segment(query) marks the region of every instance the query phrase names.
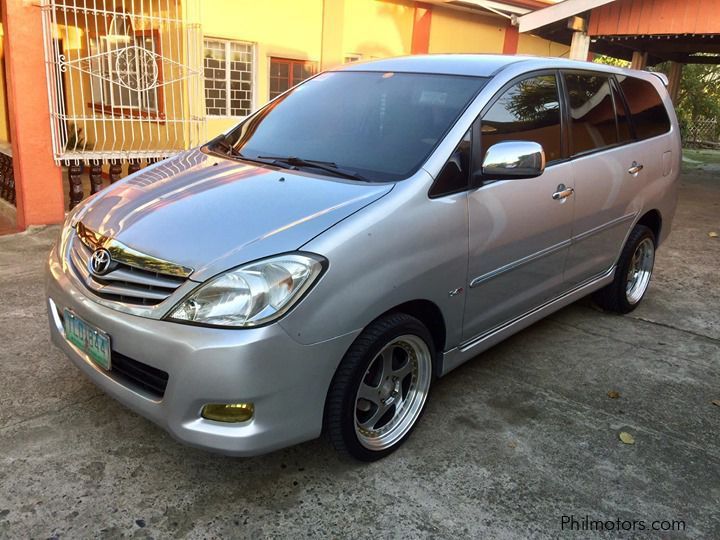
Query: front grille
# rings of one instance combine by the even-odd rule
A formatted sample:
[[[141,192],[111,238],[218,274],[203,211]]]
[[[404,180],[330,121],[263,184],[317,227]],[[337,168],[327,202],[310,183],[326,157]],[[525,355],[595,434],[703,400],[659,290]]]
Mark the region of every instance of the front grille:
[[[156,268],[163,268],[157,259],[147,258],[152,264],[145,268],[138,265],[143,264],[143,256],[133,251],[125,258],[134,264],[123,261],[122,245],[116,242],[112,247],[113,259],[112,270],[101,276],[92,273],[90,269],[90,259],[96,246],[91,245],[88,235],[73,234],[68,248],[68,257],[74,272],[92,293],[107,300],[129,304],[148,306],[156,305],[167,298],[186,281],[187,275],[177,275],[181,272],[169,273],[155,270],[152,266]],[[167,268],[174,271],[177,266],[166,263]]]
[[[111,364],[111,372],[119,378],[130,382],[138,386],[149,393],[158,398],[163,398],[169,378],[168,373],[123,355],[115,351],[112,351]]]

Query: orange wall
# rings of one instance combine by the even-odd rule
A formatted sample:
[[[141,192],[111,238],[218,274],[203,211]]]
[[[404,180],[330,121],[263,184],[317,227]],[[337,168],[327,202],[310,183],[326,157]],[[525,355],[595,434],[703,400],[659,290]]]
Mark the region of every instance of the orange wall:
[[[17,224],[20,231],[31,225],[58,223],[64,219],[64,203],[61,170],[53,161],[48,100],[46,89],[44,53],[42,38],[41,12],[38,7],[22,0],[6,0],[1,4],[5,31],[5,60],[7,80],[10,132],[12,142],[14,175],[16,184]]]
[[[474,14],[462,11],[454,10],[433,5],[430,25],[429,46],[429,53],[502,53],[504,43],[506,24],[505,20],[501,18]]]

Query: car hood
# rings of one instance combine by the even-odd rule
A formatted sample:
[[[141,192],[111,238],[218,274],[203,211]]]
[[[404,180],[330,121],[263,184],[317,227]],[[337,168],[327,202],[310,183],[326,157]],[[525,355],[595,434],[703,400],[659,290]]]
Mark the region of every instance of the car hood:
[[[109,187],[88,201],[73,218],[96,232],[119,241],[135,250],[195,269],[190,279],[202,281],[222,271],[249,261],[279,253],[295,250],[336,223],[388,193],[394,185],[361,183],[334,178],[300,174],[287,170],[275,170],[206,154],[198,150],[193,150],[151,166]]]

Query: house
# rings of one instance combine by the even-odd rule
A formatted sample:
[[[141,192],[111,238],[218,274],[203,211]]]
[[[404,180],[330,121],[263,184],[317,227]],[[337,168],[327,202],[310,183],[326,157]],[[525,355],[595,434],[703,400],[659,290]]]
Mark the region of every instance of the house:
[[[318,72],[344,63],[399,55],[434,53],[493,53],[568,56],[570,46],[517,30],[516,19],[552,4],[549,0],[428,0],[422,3],[408,0],[113,0],[2,0],[2,68],[0,72],[0,171],[0,215],[10,216],[19,231],[33,224],[59,223],[67,211],[89,194],[139,168],[199,144],[233,126],[280,93]]]

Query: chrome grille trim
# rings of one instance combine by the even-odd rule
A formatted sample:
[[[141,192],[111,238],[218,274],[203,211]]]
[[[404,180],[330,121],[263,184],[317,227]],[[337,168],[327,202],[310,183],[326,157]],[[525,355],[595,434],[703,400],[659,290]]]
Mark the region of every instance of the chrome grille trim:
[[[79,223],[69,242],[67,258],[77,278],[84,284],[87,289],[99,297],[114,303],[118,303],[143,306],[153,306],[160,303],[169,297],[187,281],[185,274],[190,275],[191,269],[150,256],[142,254],[118,242],[91,231]],[[90,259],[94,250],[102,247],[110,252],[116,267],[106,274],[97,276],[90,271]],[[157,271],[158,269],[169,270],[170,273]]]
[[[114,239],[102,235],[85,227],[82,222],[78,222],[75,228],[76,234],[82,243],[92,251],[102,247],[108,250],[115,261],[136,268],[165,275],[186,278],[192,274],[193,269],[156,257],[139,252]]]
[[[120,267],[102,277],[103,280],[110,281],[119,281],[139,285],[143,285],[157,287],[165,287],[173,290],[185,281],[184,279],[176,279],[164,277],[158,273],[152,277],[148,277],[144,271],[139,271],[128,266],[127,269]]]

